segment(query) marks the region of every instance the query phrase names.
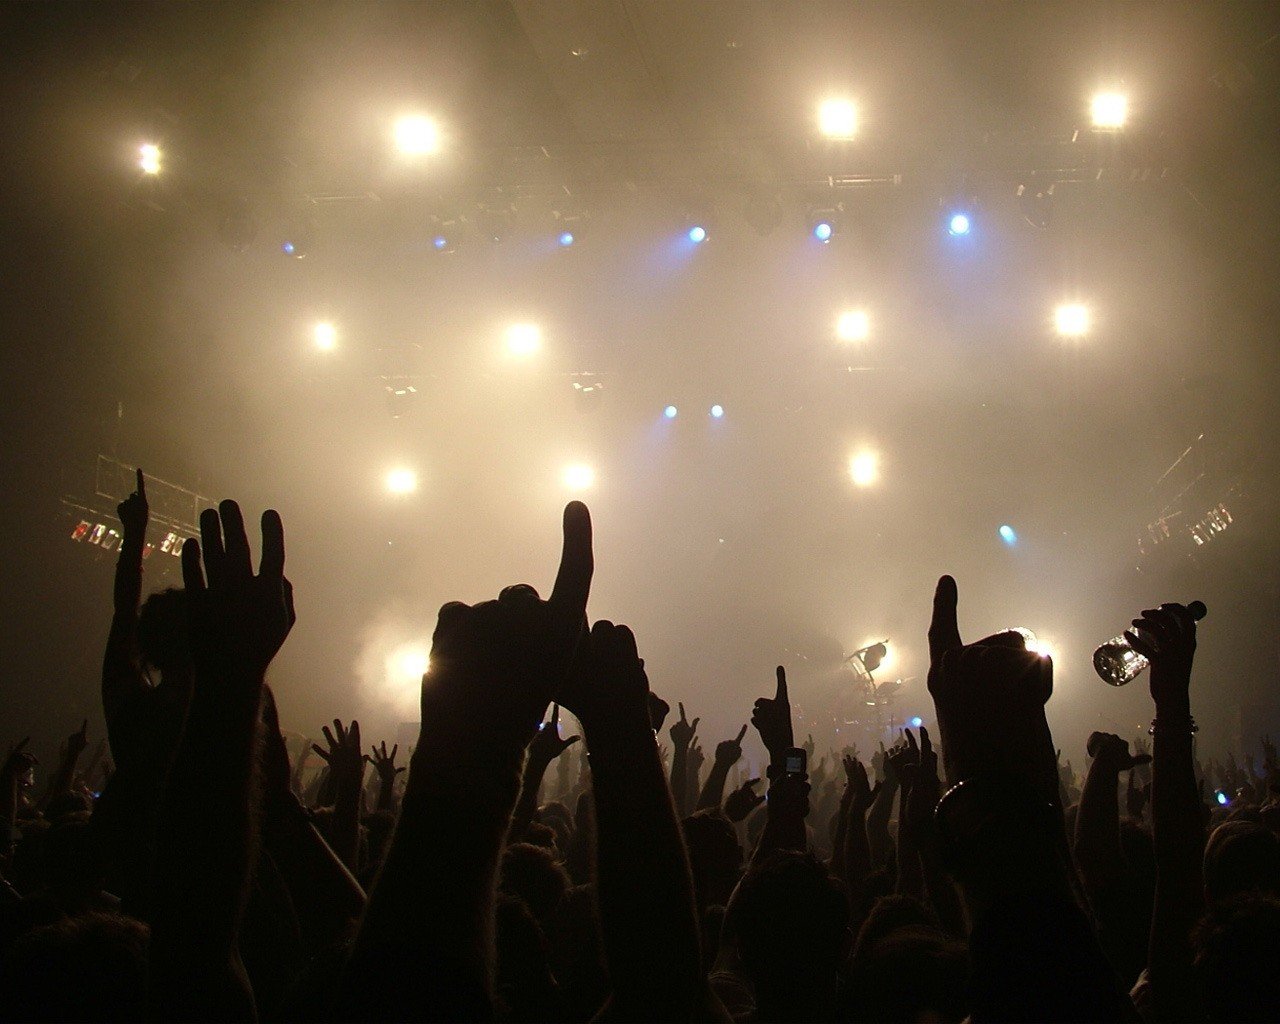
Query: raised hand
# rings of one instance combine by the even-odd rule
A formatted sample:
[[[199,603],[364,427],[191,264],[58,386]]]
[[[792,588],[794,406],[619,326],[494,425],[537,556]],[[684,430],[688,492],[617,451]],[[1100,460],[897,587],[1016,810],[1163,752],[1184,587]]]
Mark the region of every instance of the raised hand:
[[[699,772],[706,759],[699,740],[695,737],[690,744],[688,751],[688,770],[692,779],[697,780]]]
[[[540,725],[529,745],[529,757],[547,766],[571,746],[580,740],[580,736],[576,735],[562,739],[559,733],[559,721],[560,707],[557,702],[553,707],[551,718]]]
[[[654,733],[660,733],[664,722],[670,711],[670,704],[650,690],[648,701],[648,707],[651,725]]]
[[[1152,762],[1150,754],[1144,753],[1130,754],[1129,744],[1118,735],[1096,731],[1088,737],[1086,749],[1090,757],[1101,760],[1103,764],[1117,772],[1131,769]]]
[[[269,509],[261,517],[262,551],[258,574],[253,573],[249,546],[241,511],[236,501],[222,501],[217,512],[207,508],[200,516],[201,541],[187,540],[182,549],[182,573],[189,606],[192,648],[198,675],[216,671],[224,681],[243,681],[253,686],[255,695],[266,668],[283,644],[296,620],[291,583],[284,576],[285,549],[283,527],[279,514]]]
[[[736,823],[742,821],[757,807],[765,801],[765,795],[757,795],[754,791],[754,787],[760,783],[760,778],[747,779],[739,788],[731,792],[725,800],[723,806],[723,811],[730,821]]]
[[[117,513],[123,527],[126,541],[135,539],[140,541],[144,538],[149,519],[149,508],[146,496],[144,476],[141,468],[136,468],[136,490],[117,506]]]
[[[680,748],[689,746],[695,736],[700,717],[696,718],[689,722],[682,702],[678,702],[679,720],[673,724],[670,730],[670,736],[675,747]]]
[[[398,751],[398,744],[394,744],[389,753],[384,740],[380,745],[372,747],[368,759],[372,764],[377,775],[381,782],[385,784],[394,782],[395,777],[406,770],[405,766],[396,767],[395,761]]]
[[[530,584],[507,586],[496,600],[470,606],[456,601],[441,607],[433,641],[431,666],[424,680],[422,703],[423,739],[413,757],[458,763],[460,759],[520,757],[553,699],[577,712],[571,700],[559,692],[566,687],[573,660],[586,626],[586,607],[593,571],[591,516],[582,502],[572,502],[564,509],[562,554],[556,580],[549,598],[544,601]]]
[[[850,800],[852,812],[864,814],[871,806],[883,785],[883,781],[877,781],[874,786],[871,786],[866,768],[855,756],[845,755],[842,762],[846,777],[846,794]]]
[[[773,698],[760,697],[755,700],[751,722],[759,734],[772,761],[779,761],[786,750],[795,747],[785,669],[779,665],[776,670],[776,692]]]
[[[1133,628],[1124,634],[1133,648],[1151,662],[1150,690],[1158,712],[1163,708],[1167,712],[1189,715],[1189,688],[1192,665],[1196,648],[1197,621],[1183,604],[1164,603],[1157,609],[1146,609],[1133,621]]]
[[[87,747],[87,719],[84,719],[80,730],[70,735],[67,740],[65,750],[67,759],[74,763]]]
[[[721,741],[716,747],[714,757],[716,765],[726,768],[732,767],[742,756],[743,751],[741,745],[748,726],[744,724],[735,739]]]
[[[362,778],[364,771],[364,765],[369,759],[362,751],[359,722],[353,720],[349,729],[344,727],[340,719],[333,719],[334,732],[327,726],[323,726],[324,737],[328,745],[328,750],[312,743],[312,751],[329,765],[330,770],[341,777],[349,779],[353,775],[357,778]]]

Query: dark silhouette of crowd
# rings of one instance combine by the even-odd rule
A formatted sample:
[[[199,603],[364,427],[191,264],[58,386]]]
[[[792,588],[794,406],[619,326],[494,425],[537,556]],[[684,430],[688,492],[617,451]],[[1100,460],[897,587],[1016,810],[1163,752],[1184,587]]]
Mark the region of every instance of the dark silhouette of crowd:
[[[958,626],[956,581],[939,579],[927,634],[935,728],[901,729],[888,749],[818,751],[796,737],[784,668],[743,714],[770,755],[765,778],[743,777],[743,728],[704,753],[694,718],[659,679],[652,690],[637,639],[625,625],[587,617],[593,566],[591,517],[580,502],[565,508],[563,556],[548,597],[521,583],[476,606],[453,602],[440,609],[421,697],[421,733],[410,751],[367,742],[357,722],[334,721],[321,742],[288,749],[267,674],[295,622],[280,516],[264,512],[257,570],[241,510],[231,500],[207,511],[180,555],[184,587],[142,597],[142,558],[149,513],[141,470],[136,491],[118,507],[124,530],[101,680],[107,738],[90,754],[87,722],[70,736],[41,796],[25,739],[11,746],[0,774],[0,1016],[7,1020],[552,1021],[1278,1021],[1280,1010],[1280,758],[1267,740],[1265,760],[1196,761],[1191,683],[1197,624],[1183,605],[1165,604],[1137,615],[1129,642],[1150,660],[1150,739],[1093,733],[1082,780],[1062,761],[1046,720],[1054,667],[1012,631],[965,643]],[[561,735],[561,708],[581,723],[582,737]]]

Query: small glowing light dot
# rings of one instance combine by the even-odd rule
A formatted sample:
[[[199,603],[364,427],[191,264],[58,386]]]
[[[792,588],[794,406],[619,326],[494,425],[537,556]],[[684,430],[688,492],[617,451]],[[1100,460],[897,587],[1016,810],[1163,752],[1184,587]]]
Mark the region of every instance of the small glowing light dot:
[[[591,488],[595,481],[595,471],[591,466],[584,464],[569,464],[562,472],[562,482],[569,490],[577,492]]]
[[[915,728],[920,728],[923,724],[923,719],[919,716],[913,716],[910,720],[910,725]]]
[[[678,408],[674,405],[668,405],[663,409],[663,414],[666,419],[673,419],[677,417],[678,413]]]
[[[723,417],[725,411],[722,405],[716,404],[711,407],[709,411],[712,418],[719,419]]]
[[[575,239],[572,232],[567,231],[560,233],[558,240],[559,244],[563,247],[567,247],[573,244]]]
[[[281,244],[281,251],[287,255],[294,255],[295,251],[295,245],[290,241],[286,241]]]
[[[395,125],[395,143],[401,153],[412,156],[433,154],[439,151],[441,142],[439,129],[435,122],[425,116],[415,115],[401,118]]]
[[[144,173],[151,175],[159,174],[161,167],[161,152],[158,146],[151,144],[143,144],[139,150],[139,160],[138,164]]]
[[[955,213],[950,218],[948,227],[949,233],[953,236],[963,236],[968,234],[971,228],[971,222],[969,216],[964,213]]]
[[[1076,303],[1059,305],[1055,311],[1055,326],[1059,335],[1066,337],[1081,337],[1088,332],[1090,324],[1089,310],[1083,305]]]
[[[386,488],[390,493],[400,495],[413,493],[417,488],[418,484],[417,475],[411,468],[399,467],[388,472],[385,479]]]
[[[1113,92],[1101,92],[1092,97],[1090,108],[1093,127],[1103,129],[1118,129],[1124,126],[1127,119],[1128,107],[1128,99],[1124,94]]]
[[[707,237],[706,229],[699,225],[696,225],[688,231],[688,237],[690,241],[696,244],[703,242]]]
[[[857,118],[856,109],[850,101],[841,99],[828,99],[820,104],[818,114],[819,127],[822,135],[836,139],[849,139],[857,133]]]
[[[838,340],[846,342],[858,342],[867,340],[869,336],[869,317],[865,311],[845,311],[838,316],[836,327],[836,333]]]
[[[437,250],[442,250],[446,248],[448,244],[448,241],[446,237],[442,235],[434,236],[433,245]]]
[[[1230,802],[1228,797],[1225,792],[1218,790],[1215,795],[1216,802],[1221,806],[1225,806]]]
[[[856,454],[850,459],[849,468],[850,476],[854,484],[859,487],[868,487],[874,484],[879,478],[879,456],[873,451],[864,451]]]
[[[313,332],[314,342],[317,348],[323,351],[332,351],[337,345],[337,331],[333,324],[326,322],[322,322],[315,325]]]
[[[509,352],[514,355],[525,356],[533,354],[541,347],[542,337],[541,329],[537,325],[530,323],[517,323],[509,326],[506,332],[506,345]]]
[[[1018,538],[1015,530],[1009,524],[1004,524],[999,527],[998,533],[1003,542],[1011,546],[1017,543]]]
[[[817,224],[813,230],[814,237],[821,242],[826,243],[831,239],[833,232],[832,224],[826,221],[822,221]]]

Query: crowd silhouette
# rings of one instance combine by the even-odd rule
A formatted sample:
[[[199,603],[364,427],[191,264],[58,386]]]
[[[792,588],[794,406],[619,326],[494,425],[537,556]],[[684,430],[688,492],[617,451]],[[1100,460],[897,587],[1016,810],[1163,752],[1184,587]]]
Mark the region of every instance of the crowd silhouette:
[[[202,513],[199,537],[182,548],[183,587],[142,597],[142,556],[149,516],[143,473],[119,510],[123,532],[101,683],[107,737],[89,754],[88,722],[71,734],[40,796],[26,739],[13,744],[1,768],[0,1015],[9,1020],[532,1021],[1280,1021],[1280,759],[1268,740],[1262,765],[1247,757],[1196,762],[1191,686],[1197,622],[1182,604],[1141,611],[1128,638],[1149,661],[1153,719],[1148,739],[1093,733],[1082,780],[1061,759],[1046,718],[1054,668],[1012,631],[965,643],[959,630],[957,582],[939,579],[927,633],[936,731],[906,729],[870,755],[797,743],[785,668],[743,714],[740,731],[706,748],[676,688],[648,678],[636,637],[626,625],[588,618],[593,561],[591,516],[580,502],[565,507],[561,563],[548,597],[521,583],[480,604],[440,608],[413,749],[369,743],[358,722],[335,719],[318,743],[287,747],[267,675],[295,620],[281,517],[264,512],[257,570],[241,510],[233,500]],[[745,778],[741,759],[749,726],[769,753],[765,778]],[[562,736],[561,708],[581,723],[582,736]],[[1207,801],[1208,791],[1230,793],[1229,807]]]

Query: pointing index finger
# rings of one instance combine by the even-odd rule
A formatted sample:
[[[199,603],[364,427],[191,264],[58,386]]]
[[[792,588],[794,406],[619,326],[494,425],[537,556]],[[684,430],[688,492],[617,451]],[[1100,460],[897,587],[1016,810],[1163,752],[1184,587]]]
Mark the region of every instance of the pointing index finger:
[[[139,466],[135,469],[136,475],[136,490],[139,496],[145,499],[145,485],[143,472]]]
[[[592,542],[592,524],[587,506],[581,502],[575,501],[566,505],[563,517],[563,544],[561,560],[555,583],[549,599],[551,604],[561,606],[577,619],[584,618],[594,569]]]
[[[736,738],[736,743],[741,744],[747,730],[747,726],[745,723],[741,728],[739,733]]]
[[[783,666],[779,665],[776,669],[777,688],[775,696],[775,700],[789,702],[785,669]]]

